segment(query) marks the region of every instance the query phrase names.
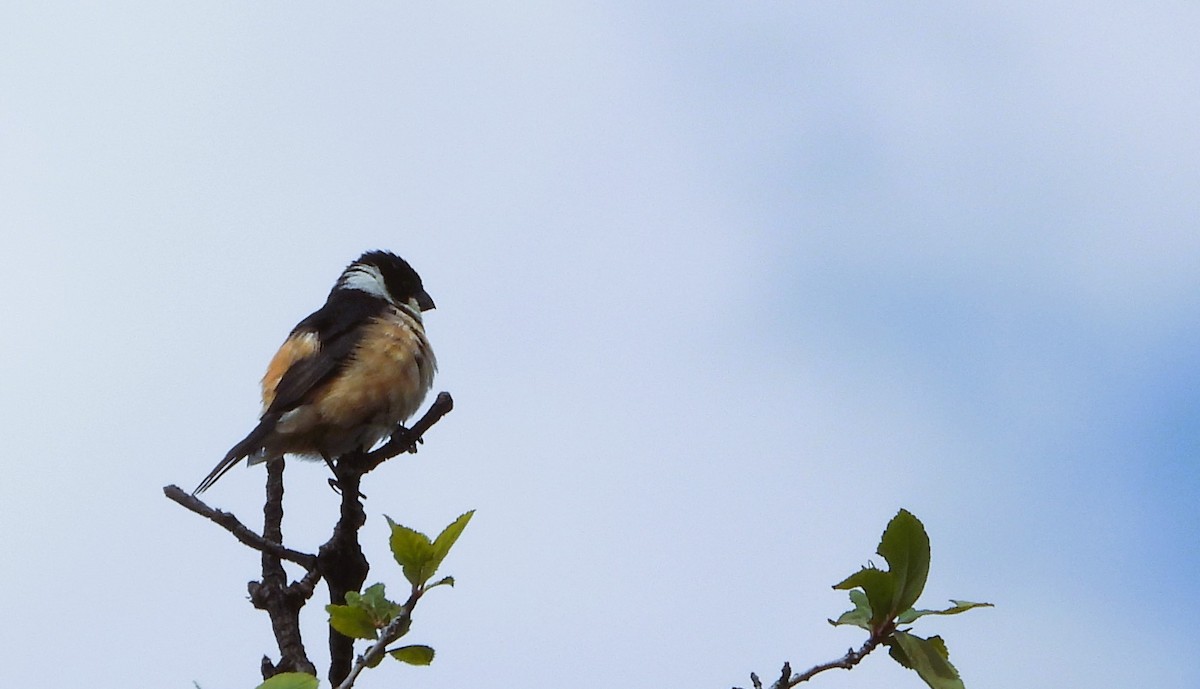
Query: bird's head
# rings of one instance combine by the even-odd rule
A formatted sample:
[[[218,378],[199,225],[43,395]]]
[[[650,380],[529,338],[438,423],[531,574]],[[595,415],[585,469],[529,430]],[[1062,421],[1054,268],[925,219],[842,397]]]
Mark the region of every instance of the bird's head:
[[[405,260],[389,252],[377,250],[366,252],[346,268],[338,280],[334,290],[358,290],[386,300],[397,305],[404,305],[419,312],[435,309],[434,301],[424,289],[420,276]]]

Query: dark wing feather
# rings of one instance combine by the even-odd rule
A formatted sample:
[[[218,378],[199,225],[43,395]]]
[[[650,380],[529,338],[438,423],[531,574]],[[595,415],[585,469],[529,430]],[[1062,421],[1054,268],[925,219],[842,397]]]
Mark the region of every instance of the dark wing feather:
[[[316,334],[321,347],[317,355],[296,363],[282,377],[275,391],[275,397],[265,413],[280,415],[310,401],[311,395],[343,368],[352,356],[362,337],[361,325],[380,314],[387,305],[376,298],[358,291],[334,292],[323,307],[302,321],[293,329],[293,333],[312,332]]]
[[[387,305],[377,298],[365,293],[356,291],[334,291],[323,307],[300,322],[292,331],[292,335],[304,332],[315,333],[321,345],[318,354],[296,363],[284,374],[276,388],[275,397],[257,426],[241,441],[235,445],[193,492],[193,496],[206,490],[241,460],[259,451],[283,414],[309,401],[311,395],[343,368],[360,342],[362,329],[358,327],[381,313]]]

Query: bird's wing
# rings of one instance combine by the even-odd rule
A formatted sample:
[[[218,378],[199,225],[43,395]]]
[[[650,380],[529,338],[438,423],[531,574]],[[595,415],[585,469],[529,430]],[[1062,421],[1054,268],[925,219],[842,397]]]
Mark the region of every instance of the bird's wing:
[[[283,414],[308,402],[312,394],[324,383],[336,375],[351,357],[362,338],[362,325],[379,315],[380,301],[367,295],[351,292],[338,295],[297,325],[289,336],[289,341],[309,335],[319,344],[314,348],[297,347],[285,354],[283,347],[278,355],[288,360],[278,363],[287,367],[274,389],[274,397],[254,430],[231,449],[194,491],[194,495],[205,491],[242,459],[258,451]]]
[[[283,414],[310,401],[312,394],[341,370],[352,357],[362,338],[363,330],[361,326],[379,314],[380,302],[366,295],[360,298],[353,292],[327,304],[302,321],[292,330],[292,337],[308,333],[316,336],[319,348],[315,355],[304,357],[290,364],[275,388],[273,399],[264,413],[264,417]]]

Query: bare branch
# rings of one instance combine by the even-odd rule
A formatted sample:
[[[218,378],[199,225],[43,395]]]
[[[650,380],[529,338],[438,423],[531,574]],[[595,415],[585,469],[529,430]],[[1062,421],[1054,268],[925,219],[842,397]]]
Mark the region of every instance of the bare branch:
[[[290,561],[310,570],[314,568],[316,563],[316,556],[287,548],[279,543],[268,540],[246,526],[232,513],[212,508],[195,496],[172,484],[162,488],[167,497],[189,510],[212,521],[226,529],[238,540],[249,547],[264,553],[269,553],[284,560]]]
[[[318,550],[317,567],[329,590],[329,603],[336,605],[345,605],[347,592],[360,591],[369,571],[369,564],[359,542],[358,534],[366,519],[360,489],[362,475],[353,464],[346,463],[342,457],[335,465],[337,473],[336,485],[341,494],[340,517],[329,540]],[[330,665],[328,676],[332,686],[341,683],[350,671],[353,658],[353,639],[342,634],[330,625],[329,634]]]
[[[769,689],[790,689],[822,672],[833,669],[851,669],[888,638],[895,629],[895,625],[888,625],[885,629],[873,634],[859,650],[849,649],[843,657],[823,664],[817,665],[802,673],[793,676],[790,663],[785,662],[781,671],[780,678],[771,685]],[[762,689],[761,681],[755,673],[750,673],[754,689]]]
[[[453,399],[448,392],[443,391],[439,393],[425,414],[410,428],[399,427],[385,444],[371,453],[367,453],[364,457],[366,465],[362,473],[369,472],[388,459],[405,452],[416,453],[418,443],[423,442],[423,435],[444,416],[453,409]]]
[[[859,663],[862,659],[876,648],[887,636],[871,636],[858,651],[849,648],[845,656],[834,661],[815,666],[805,672],[795,676],[788,683],[779,685],[779,689],[789,688],[808,680],[821,672],[833,669],[844,669],[849,670]]]
[[[286,572],[279,557],[264,551],[261,558],[262,574],[261,582],[249,582],[248,587],[252,604],[268,613],[280,654],[280,661],[268,670],[264,664],[263,680],[282,672],[295,671],[316,674],[316,668],[307,656],[300,629],[299,614],[312,592],[312,587],[288,585]],[[264,504],[264,537],[281,543],[283,536],[282,531],[284,487],[283,483],[284,459],[267,463],[266,498]]]

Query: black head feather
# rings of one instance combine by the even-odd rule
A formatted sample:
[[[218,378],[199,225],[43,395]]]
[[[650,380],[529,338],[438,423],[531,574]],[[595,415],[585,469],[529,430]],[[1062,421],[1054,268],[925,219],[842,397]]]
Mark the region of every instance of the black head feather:
[[[412,267],[401,257],[386,251],[376,250],[365,253],[347,267],[335,288],[354,287],[358,279],[370,275],[369,269],[374,268],[374,272],[384,281],[381,286],[396,303],[403,304],[414,298],[422,311],[433,309],[435,305],[432,299],[425,290],[420,277]]]

